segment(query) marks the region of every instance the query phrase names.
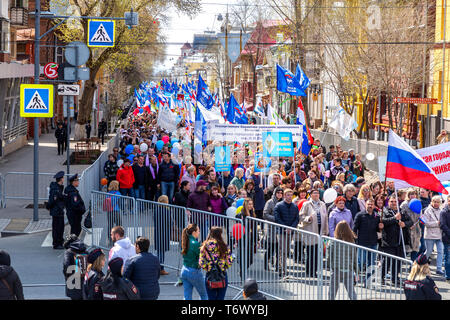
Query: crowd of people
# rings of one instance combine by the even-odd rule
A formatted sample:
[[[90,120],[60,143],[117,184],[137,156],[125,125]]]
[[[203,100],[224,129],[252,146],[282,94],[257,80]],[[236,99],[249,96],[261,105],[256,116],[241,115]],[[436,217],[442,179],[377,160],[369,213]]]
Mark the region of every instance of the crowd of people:
[[[120,195],[172,204],[181,207],[242,219],[252,217],[354,243],[366,248],[378,250],[399,257],[408,258],[423,266],[425,257],[430,258],[436,245],[436,276],[445,277],[450,283],[450,196],[445,202],[440,195],[424,189],[395,190],[393,182],[369,181],[363,156],[352,150],[343,150],[340,145],[325,146],[316,138],[308,156],[297,152],[294,158],[279,158],[266,174],[255,170],[254,152],[249,145],[234,145],[230,170],[217,173],[210,153],[201,164],[194,164],[190,153],[181,147],[183,136],[168,132],[157,126],[156,114],[132,115],[126,127],[122,125],[120,146],[114,149],[104,166],[107,192],[114,198]],[[192,223],[185,227],[180,235],[183,260],[183,267],[180,278],[184,286],[185,299],[191,299],[193,288],[197,290],[202,299],[224,299],[228,282],[226,271],[234,261],[233,244],[227,239],[222,239],[222,227],[211,225],[206,231],[203,226]],[[119,243],[125,240],[118,207],[109,225],[114,232],[110,235],[114,245],[112,252],[130,250],[119,262],[111,252],[109,261],[125,267],[119,276],[135,284],[142,296],[139,280],[134,279],[127,263],[138,265],[148,251],[149,239],[137,240],[134,247],[128,238],[124,247]],[[269,263],[282,277],[286,270],[286,256],[278,246],[271,246],[272,250],[266,249],[265,268],[269,271]],[[350,299],[356,299],[352,281],[336,267],[333,272],[329,299],[334,298],[338,278],[345,281]],[[374,256],[358,249],[357,260],[346,262],[362,270],[375,263]],[[316,259],[317,243],[306,251],[306,271],[309,277],[317,277],[317,264],[310,262]],[[141,263],[155,266],[153,282],[167,273],[162,267],[164,256],[160,256],[159,251],[153,262]],[[391,270],[390,279],[395,286],[401,282],[398,276],[399,268],[383,265],[381,283],[387,282],[386,271]],[[412,210],[410,204],[416,198],[421,205],[421,211]],[[281,233],[269,241],[273,243],[287,242]],[[203,243],[198,242],[200,233],[209,235]],[[336,196],[330,201],[327,194],[331,188]],[[249,230],[255,237],[252,245],[259,243],[258,234]],[[155,298],[160,293],[157,289],[153,295],[143,294],[150,299]],[[131,292],[135,291],[132,284],[127,286]],[[202,269],[207,272],[206,278],[202,274]],[[391,262],[386,258],[382,264]],[[181,131],[191,134],[182,127]],[[333,248],[326,248],[332,254]],[[246,262],[252,264],[252,257]],[[119,282],[112,278],[112,284]],[[119,234],[115,228],[121,228]],[[96,265],[101,267],[103,262]]]

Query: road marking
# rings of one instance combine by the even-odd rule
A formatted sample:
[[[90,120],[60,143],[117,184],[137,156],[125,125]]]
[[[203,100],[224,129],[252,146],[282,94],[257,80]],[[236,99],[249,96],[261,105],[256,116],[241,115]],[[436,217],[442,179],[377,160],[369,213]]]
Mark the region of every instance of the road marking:
[[[48,232],[48,233],[41,246],[42,247],[52,247],[53,240],[52,237],[52,232]]]

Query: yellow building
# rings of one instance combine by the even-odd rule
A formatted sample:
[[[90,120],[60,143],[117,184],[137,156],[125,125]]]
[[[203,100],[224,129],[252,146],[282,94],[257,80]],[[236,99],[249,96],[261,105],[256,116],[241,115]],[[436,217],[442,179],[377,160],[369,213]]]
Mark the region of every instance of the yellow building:
[[[444,75],[444,81],[443,114],[444,120],[450,120],[449,110],[450,88],[449,84],[450,78],[450,8],[450,1],[444,0],[436,0],[435,41],[435,45],[432,51],[431,56],[432,75],[431,84],[428,94],[429,97],[438,99],[438,101],[442,101],[442,78]],[[442,107],[441,104],[434,104],[430,110],[431,114],[437,116]],[[446,43],[445,50],[445,62],[443,62],[443,48],[444,34]],[[444,17],[444,6],[445,2],[447,7],[446,17]],[[445,26],[445,33],[444,30],[444,24]]]

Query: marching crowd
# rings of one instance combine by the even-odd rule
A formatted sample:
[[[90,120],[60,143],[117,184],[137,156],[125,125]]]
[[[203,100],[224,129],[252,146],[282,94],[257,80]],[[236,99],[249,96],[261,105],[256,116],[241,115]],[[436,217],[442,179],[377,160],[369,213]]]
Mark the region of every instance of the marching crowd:
[[[317,138],[308,156],[297,152],[295,158],[280,158],[278,164],[271,167],[268,173],[256,171],[252,151],[248,145],[235,146],[230,171],[216,172],[213,161],[193,164],[190,154],[182,154],[183,150],[175,134],[158,127],[155,114],[144,113],[130,117],[127,128],[122,127],[120,148],[115,148],[104,166],[108,192],[153,201],[163,202],[220,215],[244,218],[249,216],[308,231],[318,234],[337,238],[338,227],[345,222],[352,235],[346,239],[361,246],[382,251],[395,256],[409,258],[417,263],[418,259],[430,258],[435,246],[437,251],[436,275],[445,277],[450,283],[450,199],[444,202],[440,195],[424,189],[395,190],[392,182],[366,181],[365,174],[367,170],[361,155],[352,150],[343,150],[340,145],[323,146]],[[199,262],[188,254],[182,274],[189,275],[191,282],[185,288],[198,287],[199,269],[204,268],[205,256]],[[266,250],[266,262],[270,261],[280,274],[284,275],[285,258],[278,250]],[[211,261],[216,261],[216,253],[231,264],[232,256],[226,258],[225,245],[215,244]],[[372,255],[358,253],[358,266],[365,268],[374,263]],[[194,227],[190,224],[185,242],[195,244]],[[307,269],[313,259],[316,249],[307,251]],[[391,281],[395,284],[399,283],[396,272],[392,272]],[[383,266],[382,281],[384,285],[386,272],[391,266]],[[228,263],[218,264],[219,271],[225,272]],[[310,276],[315,276],[316,270],[306,270]],[[160,274],[164,275],[168,273],[161,269]],[[205,292],[200,290],[202,297],[206,297]],[[190,251],[183,249],[185,255]],[[188,292],[186,298],[192,297]],[[276,238],[280,242],[284,239]]]

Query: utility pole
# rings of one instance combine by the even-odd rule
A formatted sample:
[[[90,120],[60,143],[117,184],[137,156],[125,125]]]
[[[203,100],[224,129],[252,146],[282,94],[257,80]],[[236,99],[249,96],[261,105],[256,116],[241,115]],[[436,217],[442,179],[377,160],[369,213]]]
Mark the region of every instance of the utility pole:
[[[230,85],[229,80],[228,68],[229,70],[228,61],[229,57],[228,56],[228,21],[229,17],[228,8],[228,3],[227,5],[227,9],[225,21],[225,83],[226,95],[228,98],[230,94],[229,89]]]
[[[34,150],[33,173],[33,221],[38,221],[39,219],[38,203],[39,195],[39,155],[38,151],[39,143],[39,118],[35,117],[34,120]],[[40,2],[39,0],[35,2],[35,39],[34,62],[34,83],[39,85],[40,67],[40,49],[39,45],[40,29],[40,13],[41,9]]]

